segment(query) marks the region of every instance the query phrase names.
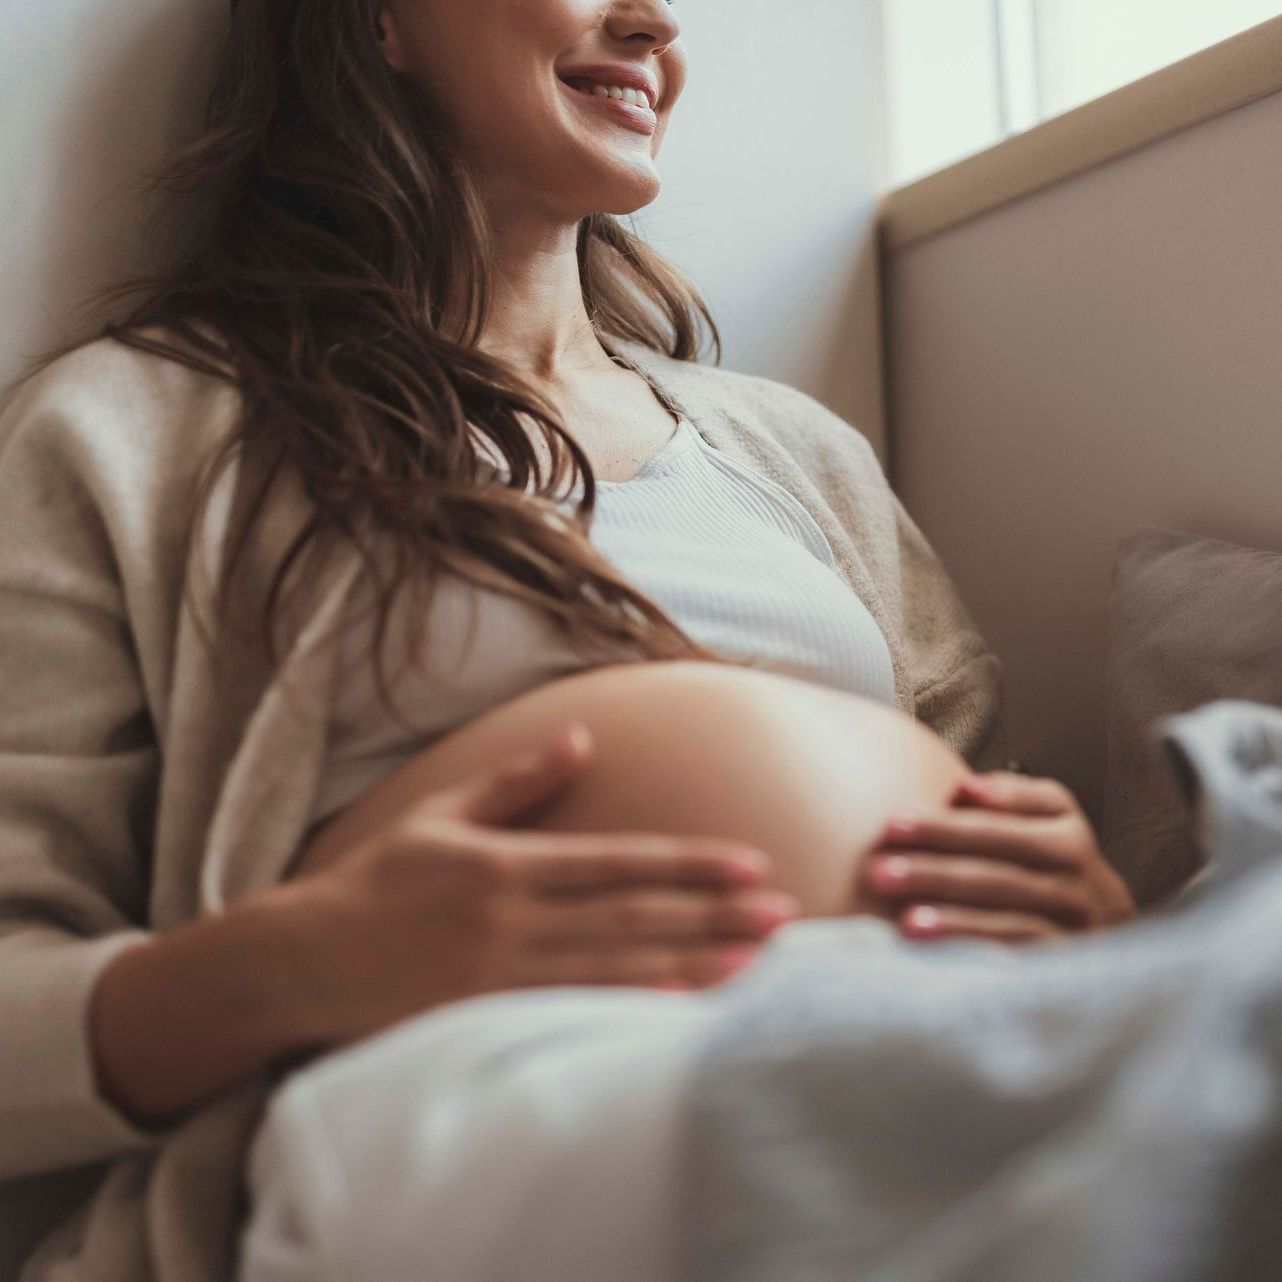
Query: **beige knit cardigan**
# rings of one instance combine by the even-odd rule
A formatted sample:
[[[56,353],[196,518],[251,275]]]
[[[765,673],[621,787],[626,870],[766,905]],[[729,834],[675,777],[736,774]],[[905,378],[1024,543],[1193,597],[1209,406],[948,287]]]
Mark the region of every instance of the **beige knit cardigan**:
[[[230,1277],[244,1205],[243,1156],[272,1084],[269,1072],[243,1082],[162,1132],[141,1131],[95,1094],[86,1028],[87,1001],[97,976],[117,950],[277,882],[300,843],[323,762],[334,648],[317,640],[339,613],[360,569],[355,555],[337,556],[296,609],[295,635],[274,669],[244,626],[225,626],[213,664],[182,602],[201,546],[215,571],[254,466],[244,458],[227,473],[205,529],[191,531],[191,494],[206,450],[234,422],[239,394],[226,384],[105,339],[61,357],[13,396],[0,421],[0,1180],[93,1163],[101,1177],[89,1199],[45,1243],[32,1273],[64,1282],[219,1282]],[[977,632],[943,567],[890,488],[873,449],[859,431],[803,392],[767,379],[676,359],[609,338],[606,346],[719,450],[757,469],[795,495],[826,534],[843,575],[882,628],[893,659],[898,706],[925,722],[979,769],[1005,765],[1000,665]],[[253,619],[274,553],[307,509],[297,486],[282,494],[244,561],[235,602]]]

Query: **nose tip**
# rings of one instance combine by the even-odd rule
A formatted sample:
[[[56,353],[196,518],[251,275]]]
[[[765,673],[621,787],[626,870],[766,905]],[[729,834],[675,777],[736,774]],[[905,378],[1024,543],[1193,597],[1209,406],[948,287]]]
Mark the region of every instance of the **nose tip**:
[[[647,39],[658,47],[655,51],[660,53],[677,40],[681,33],[681,27],[671,7],[671,0],[652,0],[644,16],[638,15],[635,11],[628,15],[613,16],[609,20],[613,35],[625,40]]]

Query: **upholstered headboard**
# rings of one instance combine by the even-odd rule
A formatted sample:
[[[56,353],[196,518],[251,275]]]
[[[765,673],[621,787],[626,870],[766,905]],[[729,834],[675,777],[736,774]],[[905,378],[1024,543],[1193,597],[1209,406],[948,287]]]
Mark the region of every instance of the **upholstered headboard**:
[[[1118,539],[1137,525],[1153,524],[1282,551],[1282,62],[1282,20],[1277,20],[885,200],[882,226],[891,476],[900,496],[935,545],[1006,668],[1013,751],[1032,770],[1064,779],[1098,823],[1104,783],[1106,610]]]

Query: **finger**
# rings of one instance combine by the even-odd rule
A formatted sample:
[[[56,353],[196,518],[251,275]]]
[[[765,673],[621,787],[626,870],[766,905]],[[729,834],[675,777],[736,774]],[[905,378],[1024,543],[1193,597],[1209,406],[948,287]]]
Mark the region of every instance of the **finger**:
[[[559,947],[572,943],[629,940],[690,941],[740,937],[759,940],[800,915],[800,902],[793,896],[774,891],[736,892],[692,888],[685,890],[638,890],[605,892],[576,901],[552,902],[535,909],[529,938],[537,945]]]
[[[974,938],[1009,944],[1048,942],[1064,938],[1066,932],[1056,923],[1034,914],[994,911],[941,904],[919,904],[906,909],[898,919],[899,931],[907,937],[919,941],[941,940],[951,938]]]
[[[882,898],[896,901],[937,902],[987,909],[1003,909],[1049,917],[1069,927],[1083,929],[1091,924],[1091,908],[1079,883],[1062,875],[1033,870],[1011,863],[967,856],[938,855],[909,851],[866,859],[862,873],[865,883]]]
[[[491,769],[476,772],[450,788],[428,796],[420,806],[428,813],[483,824],[497,825],[512,822],[536,804],[545,801],[566,785],[590,759],[595,747],[590,730],[581,720],[567,724],[553,739],[536,748],[509,756]]]
[[[520,988],[550,985],[635,985],[703,988],[722,982],[741,972],[755,960],[760,950],[755,944],[729,943],[723,945],[681,946],[652,944],[610,948],[586,948],[527,953],[518,964],[516,983]]]
[[[1059,820],[978,810],[972,811],[952,809],[910,818],[891,818],[882,831],[881,846],[899,849],[906,847],[986,856],[1036,868],[1069,870],[1077,868],[1078,858],[1073,850],[1056,848],[1062,829]]]
[[[1052,779],[1031,777],[1003,771],[994,771],[970,776],[958,786],[957,797],[971,803],[1026,815],[1051,817],[1072,811],[1076,803],[1072,793],[1062,784]]]
[[[769,871],[770,859],[764,852],[741,842],[716,838],[691,838],[658,833],[539,833],[506,834],[503,840],[512,853],[511,865],[519,879],[536,892],[548,894],[570,893],[636,885],[701,885],[728,888],[758,885]]]

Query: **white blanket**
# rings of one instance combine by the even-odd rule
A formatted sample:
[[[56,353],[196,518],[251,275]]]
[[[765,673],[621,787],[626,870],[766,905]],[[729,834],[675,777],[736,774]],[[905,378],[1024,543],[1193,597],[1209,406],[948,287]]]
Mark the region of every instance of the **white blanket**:
[[[432,1279],[441,1282],[843,1282],[851,1277],[888,1282],[1023,1282],[1252,1282],[1282,1275],[1282,1219],[1271,1209],[1282,1180],[1282,711],[1225,701],[1171,720],[1165,728],[1217,873],[1203,899],[1164,919],[1057,948],[1010,951],[983,945],[912,946],[872,920],[803,922],[781,931],[754,967],[734,982],[697,997],[605,989],[549,990],[484,998],[417,1018],[298,1072],[275,1095],[250,1157],[251,1216],[239,1282]]]
[[[708,1008],[688,997],[640,990],[578,988],[503,994],[466,1002],[414,1019],[303,1069],[277,1089],[252,1150],[248,1175],[255,1210],[243,1241],[240,1282],[319,1282],[323,1279],[464,1282],[506,1278],[534,1282],[569,1282],[573,1279],[648,1282],[672,1276],[678,1266],[674,1172],[677,1158],[681,1112]]]

